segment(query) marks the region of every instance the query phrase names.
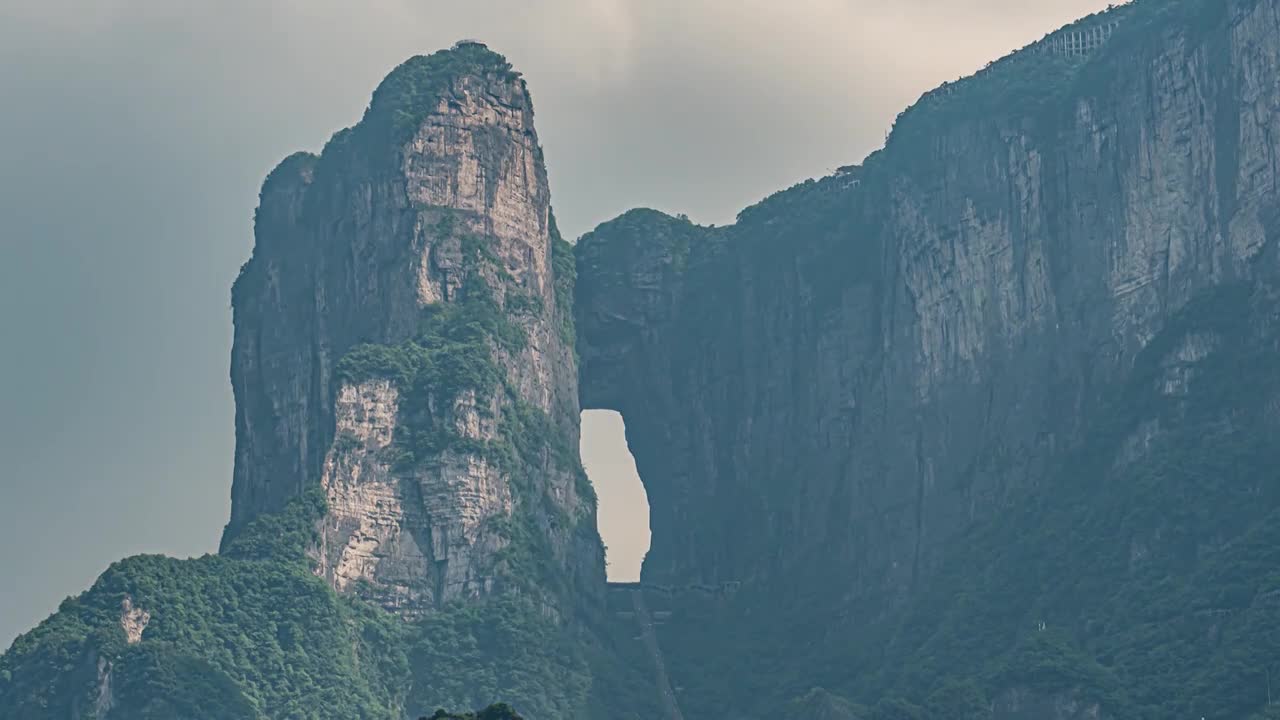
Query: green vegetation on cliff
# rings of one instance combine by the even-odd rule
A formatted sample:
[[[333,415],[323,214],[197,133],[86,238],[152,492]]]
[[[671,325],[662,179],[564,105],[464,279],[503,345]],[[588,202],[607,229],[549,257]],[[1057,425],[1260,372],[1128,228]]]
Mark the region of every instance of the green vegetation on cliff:
[[[424,307],[416,335],[397,345],[364,344],[354,347],[339,362],[336,373],[340,379],[354,384],[377,377],[392,381],[404,396],[402,412],[403,432],[396,434],[395,445],[400,466],[408,466],[436,456],[444,450],[483,452],[486,448],[459,434],[454,419],[455,406],[465,393],[474,394],[478,412],[487,417],[492,412],[486,399],[503,387],[506,380],[494,354],[499,350],[518,352],[526,343],[525,333],[512,310],[528,307],[537,298],[525,298],[512,292],[506,298],[506,311],[499,304],[486,277],[502,275],[501,267],[480,238],[469,235],[452,238],[455,226],[454,211],[436,210],[441,216],[435,228],[441,237],[457,242],[463,259],[463,277],[454,300]]]
[[[313,572],[326,500],[317,488],[294,500],[280,514],[260,516],[226,542],[221,555],[182,560],[153,556],[132,557],[114,564],[84,593],[63,603],[58,612],[16,642],[0,659],[0,719],[43,720],[54,717],[186,720],[400,720],[441,707],[478,707],[503,698],[534,718],[579,718],[615,669],[581,621],[594,620],[593,591],[574,586],[597,570],[587,560],[601,556],[591,513],[595,500],[571,440],[570,425],[525,401],[502,367],[527,348],[529,331],[542,322],[569,348],[573,343],[573,253],[551,221],[554,306],[517,283],[491,248],[491,238],[462,231],[461,211],[438,207],[414,207],[451,260],[460,260],[461,277],[449,277],[448,300],[424,309],[416,332],[402,344],[356,346],[334,368],[338,381],[389,380],[399,388],[403,412],[391,450],[399,469],[415,469],[447,453],[480,455],[502,470],[517,504],[511,518],[495,524],[509,542],[495,554],[502,571],[493,595],[405,618],[335,591]],[[301,187],[296,178],[313,172],[327,180],[298,201],[306,205],[333,201],[327,192],[387,160],[378,154],[397,147],[461,85],[477,79],[512,103],[528,102],[517,75],[501,56],[475,44],[462,44],[457,49],[406,61],[379,87],[360,126],[336,134],[321,158],[302,153],[289,158],[264,182],[263,197]],[[473,400],[482,423],[495,423],[495,436],[481,441],[458,432],[457,408]],[[574,485],[582,512],[572,518],[547,490],[546,472]],[[588,550],[569,572],[556,563],[551,540]],[[232,292],[238,304],[255,302],[245,289],[265,275],[259,262],[256,277],[248,266]],[[497,707],[460,717],[493,720],[518,717],[507,708]],[[280,220],[260,211],[259,222]],[[339,449],[352,438],[334,438]]]
[[[1227,286],[1191,302],[1149,345],[1122,389],[1094,415],[1090,439],[1062,461],[1051,482],[1033,489],[999,520],[977,528],[956,548],[937,583],[921,596],[894,634],[901,661],[880,669],[878,682],[916,691],[980,657],[993,659],[983,674],[992,687],[1027,687],[1048,692],[1077,688],[1119,717],[1150,718],[1211,715],[1240,718],[1266,700],[1269,667],[1279,636],[1259,629],[1280,623],[1280,605],[1266,601],[1280,586],[1270,568],[1280,555],[1267,544],[1277,536],[1276,509],[1280,502],[1280,452],[1267,436],[1266,404],[1280,392],[1280,382],[1268,357],[1276,327],[1269,317],[1275,291]],[[1172,359],[1183,346],[1209,353],[1194,365],[1185,392],[1168,393],[1168,382],[1185,372]],[[1154,423],[1163,430],[1158,444],[1127,460],[1130,444]]]
[[[594,494],[568,434],[543,411],[522,398],[497,361],[499,353],[514,355],[526,347],[527,335],[520,321],[553,310],[549,319],[562,339],[573,331],[573,315],[567,304],[573,293],[572,251],[556,232],[552,232],[556,308],[544,308],[540,298],[525,295],[508,287],[501,307],[490,284],[506,280],[505,271],[481,238],[464,234],[456,237],[453,211],[434,210],[442,215],[436,227],[440,237],[457,241],[463,261],[461,282],[453,300],[425,307],[416,335],[397,345],[363,344],[350,350],[337,365],[338,378],[353,384],[377,377],[392,381],[401,392],[400,418],[392,447],[395,463],[401,470],[437,460],[442,452],[478,455],[500,469],[510,482],[518,506],[511,519],[494,524],[511,541],[499,555],[508,565],[506,574],[514,583],[553,592],[565,598],[571,593],[570,580],[557,571],[548,535],[567,536],[590,529],[585,517],[570,517],[540,489],[534,476],[548,459],[552,468],[573,475],[576,491],[588,509],[594,506]],[[495,437],[487,440],[468,437],[459,432],[455,409],[462,400],[474,400],[475,410],[483,420],[495,422]]]
[[[1266,707],[1280,663],[1280,452],[1271,435],[1280,382],[1273,360],[1280,319],[1274,312],[1280,288],[1265,282],[1213,288],[1188,303],[1147,346],[1128,374],[1087,417],[1091,431],[1081,446],[1062,455],[1046,481],[1025,488],[996,519],[976,525],[947,551],[931,581],[891,606],[876,598],[840,595],[846,582],[820,563],[782,588],[756,588],[726,605],[689,600],[680,605],[659,635],[686,715],[700,717],[727,708],[745,712],[742,700],[779,711],[790,705],[824,709],[818,716],[861,720],[991,718],[991,708],[1072,702],[1118,719],[1157,720],[1174,717],[1246,718]],[[1162,433],[1149,448],[1134,440],[1156,426]]]
[[[562,342],[572,349],[576,347],[575,315],[573,303],[574,293],[577,277],[576,262],[573,246],[561,237],[553,212],[549,218],[553,269],[555,281],[555,310],[558,317],[558,328]]]
[[[414,337],[400,345],[357,345],[337,365],[338,377],[351,383],[380,377],[392,381],[403,393],[402,421],[392,448],[401,467],[410,467],[447,451],[480,453],[507,473],[520,506],[505,530],[511,541],[501,556],[513,580],[536,593],[508,592],[484,601],[455,605],[411,622],[334,591],[311,572],[311,555],[319,541],[316,527],[326,508],[318,488],[293,501],[284,513],[255,520],[217,555],[184,561],[147,555],[115,563],[87,593],[65,602],[57,614],[21,639],[0,660],[0,717],[36,720],[110,706],[109,718],[189,718],[193,720],[398,718],[433,706],[478,707],[498,697],[510,699],[534,718],[576,717],[588,703],[593,684],[612,672],[609,661],[586,664],[596,641],[548,614],[536,594],[548,590],[566,598],[573,590],[553,566],[547,530],[534,520],[544,516],[555,530],[571,534],[586,526],[536,495],[531,476],[544,454],[558,467],[575,475],[580,494],[590,503],[594,496],[565,433],[544,413],[520,399],[497,364],[497,352],[518,353],[526,342],[520,316],[543,311],[537,301],[509,292],[501,309],[488,282],[503,279],[501,266],[478,237],[457,237],[466,272],[455,301],[427,307]],[[505,403],[496,439],[483,442],[460,436],[453,417],[455,403],[473,392],[481,415],[490,416],[489,397],[498,394]],[[128,645],[121,619],[124,600],[149,615],[141,643]],[[454,213],[436,209],[442,237],[454,235]],[[436,717],[515,718],[509,710],[497,705],[475,715]],[[557,278],[557,302],[572,296],[572,273]],[[556,269],[573,256],[557,235]],[[562,306],[559,333],[572,332],[572,313]]]
[[[408,667],[394,640],[401,631],[394,618],[337,595],[307,569],[304,553],[323,502],[315,491],[292,504],[285,514],[257,519],[225,555],[183,560],[154,556],[137,556],[113,564],[85,594],[65,601],[54,616],[18,640],[0,660],[0,717],[41,720],[92,706],[108,687],[113,718],[319,718],[392,717],[397,710],[396,689],[408,683]],[[121,622],[125,604],[148,615],[141,643],[129,645]]]
[[[383,140],[391,140],[384,146],[397,148],[418,128],[429,114],[437,111],[440,100],[456,79],[463,76],[483,77],[493,74],[505,81],[515,81],[521,76],[504,57],[481,44],[463,43],[452,49],[439,51],[428,56],[416,56],[403,63],[390,73],[375,91],[362,125],[368,131]]]
[[[539,604],[519,594],[508,594],[486,602],[469,605],[460,604],[443,613],[429,616],[416,625],[408,650],[415,680],[409,696],[410,707],[452,706],[473,708],[496,698],[507,698],[524,713],[537,718],[573,718],[585,708],[593,680],[593,670],[585,662],[587,639],[550,621]]]
[[[1199,294],[1177,312],[1162,309],[1142,352],[1098,373],[1088,359],[1079,363],[1079,433],[1048,450],[1009,447],[988,434],[972,467],[930,468],[951,484],[976,476],[1019,477],[971,501],[986,506],[922,561],[919,548],[929,532],[921,511],[907,529],[873,526],[890,508],[877,507],[850,523],[849,507],[881,496],[849,491],[882,468],[818,468],[837,479],[794,504],[808,458],[751,448],[712,418],[658,451],[691,453],[704,474],[668,496],[706,492],[715,502],[679,518],[685,526],[742,526],[758,489],[765,507],[738,546],[707,554],[698,542],[680,546],[679,569],[745,579],[733,597],[677,597],[658,635],[675,691],[687,717],[798,717],[807,720],[968,720],[1049,715],[1040,708],[1072,706],[1074,716],[1153,720],[1182,717],[1275,717],[1271,677],[1280,672],[1280,452],[1274,440],[1280,384],[1274,360],[1280,331],[1275,272]],[[553,559],[552,538],[592,539],[584,517],[568,517],[544,490],[540,473],[572,473],[580,496],[591,499],[576,453],[555,418],[523,401],[501,365],[530,341],[523,320],[553,313],[556,334],[572,346],[575,271],[587,282],[616,281],[575,260],[553,225],[554,306],[515,291],[481,239],[455,236],[454,216],[440,208],[416,208],[438,216],[440,235],[456,239],[465,275],[447,302],[425,309],[414,337],[396,345],[358,345],[336,367],[341,381],[390,380],[403,400],[392,458],[402,470],[420,467],[447,451],[482,456],[509,477],[518,510],[498,525],[505,584],[495,595],[405,619],[335,593],[309,569],[324,501],[314,492],[241,531],[221,556],[179,560],[147,556],[123,560],[0,657],[0,717],[211,718],[403,719],[440,706],[473,708],[503,697],[534,718],[600,717],[647,720],[663,712],[634,628],[583,602],[550,604],[581,589]],[[1038,55],[996,69],[903,115],[888,148],[855,172],[800,184],[742,212],[733,232],[713,231],[648,211],[630,213],[599,230],[642,234],[652,255],[604,246],[595,259],[626,268],[647,260],[644,315],[625,330],[653,334],[661,321],[679,325],[667,372],[691,366],[704,372],[670,379],[677,402],[723,402],[730,422],[773,399],[752,389],[801,396],[813,364],[792,360],[828,338],[820,329],[855,292],[872,299],[848,324],[868,324],[821,347],[834,366],[862,350],[908,339],[869,328],[906,287],[911,305],[938,301],[916,293],[929,276],[905,276],[909,262],[862,225],[887,181],[912,173],[943,183],[935,146],[974,123],[997,135],[1000,122],[1053,120],[1061,101],[1110,87],[1094,61]],[[510,71],[504,60],[482,48],[466,45],[452,54],[410,60],[379,89],[366,120],[370,132],[407,133],[443,96],[447,76]],[[830,534],[867,532],[848,545],[868,554],[878,532],[918,533],[910,579],[870,577],[862,558],[834,558],[814,542],[811,565],[773,566],[772,525],[802,537],[809,524],[826,524]],[[883,379],[922,358],[870,354],[873,363],[838,367],[842,403],[821,417],[828,444],[839,446],[892,405],[854,375]],[[1168,33],[1172,22],[1220,21],[1223,3],[1146,1],[1125,10],[1131,24],[1117,34]],[[1232,159],[1212,169],[1224,199],[1238,167],[1231,125],[1215,128],[1218,157]],[[473,398],[495,435],[481,441],[459,434],[453,412]],[[1086,324],[1107,298],[1071,296],[1053,322]],[[774,375],[749,373],[767,363],[743,351],[746,339],[798,340],[767,360]],[[1001,187],[953,182],[970,209],[1006,201]],[[731,471],[771,464],[764,488],[732,487]],[[466,716],[437,712],[434,720],[516,720],[511,708],[496,706]],[[779,426],[804,421],[799,409],[782,401]],[[672,300],[691,286],[699,290],[685,306]],[[916,445],[915,473],[930,461]],[[1276,227],[1261,232],[1274,247]]]
[[[284,717],[311,720],[392,720],[440,706],[477,707],[501,696],[535,717],[573,717],[585,704],[594,678],[584,659],[589,640],[549,619],[537,603],[517,593],[448,609],[413,623],[334,591],[310,572],[305,554],[322,502],[314,491],[293,504],[285,514],[260,518],[222,555],[183,560],[153,556],[138,556],[113,564],[86,593],[64,602],[55,615],[21,638],[0,659],[0,718],[26,720],[84,716],[96,707],[111,708],[107,718],[126,720],[277,720]],[[139,643],[129,644],[122,623],[123,602],[149,615]]]

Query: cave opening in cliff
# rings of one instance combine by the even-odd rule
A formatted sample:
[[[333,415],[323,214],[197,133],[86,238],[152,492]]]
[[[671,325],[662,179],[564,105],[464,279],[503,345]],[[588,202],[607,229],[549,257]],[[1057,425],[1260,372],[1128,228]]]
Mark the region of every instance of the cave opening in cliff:
[[[598,530],[607,549],[607,573],[609,582],[638,582],[642,561],[650,546],[649,506],[647,496],[626,441],[624,420],[619,413],[611,410],[587,410],[582,413],[581,459],[598,497]]]

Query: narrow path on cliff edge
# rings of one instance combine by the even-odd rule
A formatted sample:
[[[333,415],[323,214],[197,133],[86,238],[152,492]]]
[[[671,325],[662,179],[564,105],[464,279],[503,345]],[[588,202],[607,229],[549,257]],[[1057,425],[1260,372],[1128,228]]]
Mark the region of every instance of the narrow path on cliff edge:
[[[664,660],[642,590],[636,590],[631,593],[636,620],[640,627],[644,642],[655,665],[657,685],[662,697],[669,720],[683,720],[676,697],[669,680]]]

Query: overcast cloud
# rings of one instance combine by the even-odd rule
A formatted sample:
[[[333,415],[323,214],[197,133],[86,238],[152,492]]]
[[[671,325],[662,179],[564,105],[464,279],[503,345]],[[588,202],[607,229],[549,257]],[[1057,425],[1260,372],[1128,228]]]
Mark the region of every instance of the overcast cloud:
[[[860,159],[880,144],[895,115],[931,86],[958,77],[1072,19],[1106,6],[1102,0],[375,0],[0,0],[0,548],[0,647],[55,609],[61,598],[86,588],[110,561],[141,551],[187,556],[213,550],[228,513],[233,433],[228,367],[230,339],[229,285],[251,249],[251,220],[259,183],[276,161],[298,149],[318,150],[332,132],[357,120],[380,77],[405,58],[475,36],[506,55],[530,79],[561,227],[572,237],[632,206],[651,206],[712,223],[729,223],[738,209],[782,187]],[[601,490],[604,533],[619,576],[633,575],[643,548],[642,494],[625,480],[633,470],[619,443],[620,422],[592,418],[585,429],[588,467]]]

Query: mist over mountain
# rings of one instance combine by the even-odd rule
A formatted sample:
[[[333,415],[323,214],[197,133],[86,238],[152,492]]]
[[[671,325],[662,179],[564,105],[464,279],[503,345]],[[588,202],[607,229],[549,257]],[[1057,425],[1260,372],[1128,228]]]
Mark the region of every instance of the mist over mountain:
[[[497,50],[474,40],[400,63],[378,86],[358,123],[333,135],[320,153],[291,153],[265,177],[254,219],[254,250],[234,279],[231,381],[236,405],[232,503],[218,553],[187,560],[142,554],[118,562],[0,657],[0,716],[16,718],[401,718],[508,703],[527,718],[1118,719],[1276,717],[1272,686],[1280,629],[1280,362],[1280,189],[1280,0],[1140,0],[1079,19],[968,77],[934,88],[897,116],[883,149],[759,200],[716,226],[647,208],[628,210],[570,243],[561,232],[527,78]],[[638,583],[607,582],[595,491],[577,452],[583,410],[619,412],[650,507],[651,544]]]

